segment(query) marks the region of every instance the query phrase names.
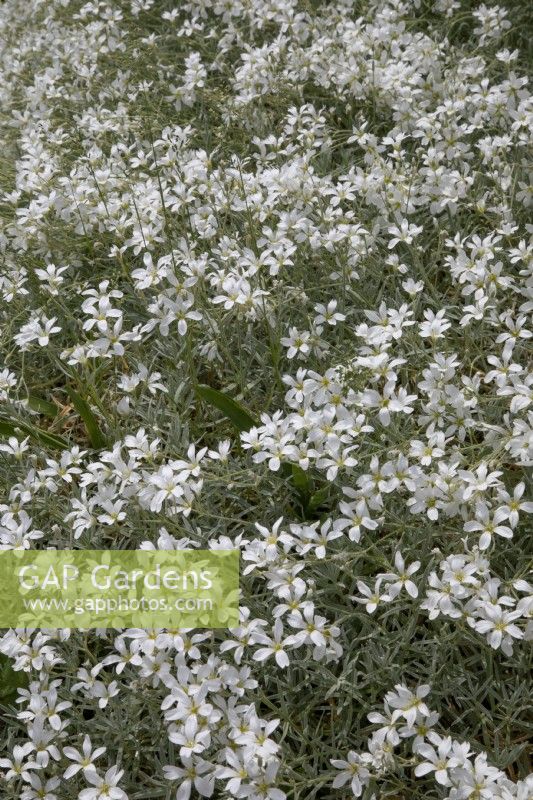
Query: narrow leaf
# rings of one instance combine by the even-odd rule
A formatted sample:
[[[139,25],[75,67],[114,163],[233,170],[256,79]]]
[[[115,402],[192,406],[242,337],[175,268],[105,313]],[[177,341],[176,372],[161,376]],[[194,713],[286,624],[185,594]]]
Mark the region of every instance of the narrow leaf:
[[[307,495],[310,491],[310,482],[308,474],[298,465],[293,463],[291,465],[291,477],[293,485],[302,493]]]
[[[11,665],[11,660],[6,656],[0,653],[0,702],[11,703],[15,701],[17,697],[17,688],[27,686],[28,682],[27,674],[22,671],[15,671]]]
[[[106,446],[106,439],[101,430],[97,420],[86,400],[71,387],[67,387],[67,392],[75,409],[84,422],[90,442],[93,448],[100,449]]]
[[[19,438],[16,433],[14,425],[6,420],[2,418],[0,421],[0,436],[3,438],[7,438],[12,437]]]
[[[309,500],[309,509],[313,511],[317,509],[327,500],[329,493],[329,486],[325,486],[313,494],[312,494]]]
[[[27,404],[30,409],[50,418],[55,418],[58,413],[58,409],[57,405],[35,395],[30,394],[27,399]]]
[[[21,427],[23,431],[27,432],[30,436],[40,442],[43,446],[47,446],[56,449],[65,450],[70,448],[70,446],[66,439],[55,434],[52,434],[37,427],[26,423],[22,424],[17,423]]]
[[[28,435],[34,440],[38,441],[41,445],[57,449],[64,450],[70,448],[68,443],[64,438],[48,432],[29,423],[2,417],[0,419],[0,436],[7,437],[13,436],[19,439],[21,438],[21,433]]]
[[[242,406],[227,395],[204,384],[197,386],[197,393],[204,401],[220,410],[233,424],[241,432],[247,431],[260,424],[247,409]]]

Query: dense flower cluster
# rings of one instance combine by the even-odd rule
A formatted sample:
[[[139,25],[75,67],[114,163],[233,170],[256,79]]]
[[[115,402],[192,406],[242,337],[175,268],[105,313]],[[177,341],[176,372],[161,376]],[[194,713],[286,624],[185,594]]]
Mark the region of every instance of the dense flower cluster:
[[[424,700],[430,690],[429,685],[420,685],[413,691],[400,683],[384,697],[384,713],[372,712],[367,716],[372,723],[381,725],[368,740],[368,751],[359,754],[354,751],[348,753],[347,760],[333,759],[331,764],[340,771],[334,779],[334,786],[340,787],[348,783],[355,797],[359,797],[373,775],[380,779],[395,766],[395,749],[408,740],[415,765],[414,774],[417,778],[431,775],[438,785],[445,788],[445,796],[451,800],[463,800],[474,797],[490,797],[505,800],[528,798],[533,790],[533,779],[531,775],[525,780],[515,784],[508,780],[503,772],[488,763],[486,753],[473,754],[469,743],[457,741],[450,736],[443,736],[434,729],[440,716],[429,709]]]
[[[528,490],[533,459],[533,226],[528,223],[533,107],[521,55],[520,2],[505,7],[458,0],[183,0],[7,0],[0,7],[0,140],[8,161],[0,171],[0,276],[2,360],[0,364],[0,550],[46,548],[127,549],[239,548],[242,558],[240,626],[226,630],[9,630],[0,636],[0,651],[15,675],[24,676],[4,739],[0,793],[10,800],[125,800],[163,796],[306,800],[352,796],[508,800],[533,798],[533,782],[524,765],[527,649],[533,637],[533,583],[527,558]],[[238,432],[198,392],[205,385],[237,402]],[[438,714],[425,704],[431,687]]]

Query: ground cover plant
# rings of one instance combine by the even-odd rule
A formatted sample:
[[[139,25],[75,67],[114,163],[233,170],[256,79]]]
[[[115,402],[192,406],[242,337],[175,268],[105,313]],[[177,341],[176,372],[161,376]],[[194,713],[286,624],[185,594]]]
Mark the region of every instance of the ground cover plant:
[[[241,626],[232,630],[5,630],[0,636],[0,796],[6,800],[137,800],[208,797],[259,800],[379,800],[527,800],[533,796],[528,747],[533,594],[530,533],[533,450],[531,152],[533,106],[528,81],[529,4],[431,0],[7,0],[0,4],[0,282],[1,306],[0,419],[0,548],[170,549],[235,547],[241,549]]]

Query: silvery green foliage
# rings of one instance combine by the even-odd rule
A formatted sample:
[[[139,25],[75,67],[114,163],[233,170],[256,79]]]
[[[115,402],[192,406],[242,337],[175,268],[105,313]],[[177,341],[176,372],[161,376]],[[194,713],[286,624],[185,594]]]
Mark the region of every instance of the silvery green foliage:
[[[526,764],[528,655],[533,597],[527,535],[533,443],[531,351],[533,296],[530,160],[533,107],[523,58],[527,4],[489,5],[462,0],[179,0],[103,0],[7,0],[0,5],[1,273],[2,360],[0,364],[1,464],[0,548],[239,548],[242,556],[241,626],[231,630],[9,630],[0,637],[0,651],[27,680],[3,731],[2,796],[12,800],[106,800],[198,797],[305,800],[363,797],[529,800],[533,787]],[[248,407],[258,423],[239,433],[196,393],[199,383],[220,390]],[[85,400],[84,412],[69,387]]]

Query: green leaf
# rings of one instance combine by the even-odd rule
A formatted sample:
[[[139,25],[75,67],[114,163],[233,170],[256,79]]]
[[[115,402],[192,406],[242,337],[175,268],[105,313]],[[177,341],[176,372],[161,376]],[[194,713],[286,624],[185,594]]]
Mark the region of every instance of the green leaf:
[[[249,411],[242,406],[227,395],[206,385],[202,384],[197,387],[197,393],[204,401],[220,410],[233,424],[239,431],[244,432],[260,424]]]
[[[28,435],[34,440],[38,442],[42,445],[54,449],[58,449],[62,450],[69,449],[69,444],[65,439],[59,436],[43,430],[29,423],[14,419],[4,417],[0,417],[0,436],[7,438],[13,436],[18,439],[23,438],[20,433]]]
[[[4,438],[8,438],[15,435],[15,438],[19,438],[16,433],[14,426],[3,418],[0,418],[0,435]]]
[[[331,488],[327,485],[310,496],[308,505],[310,510],[313,511],[317,509],[327,500],[329,493],[329,488]]]
[[[298,465],[293,463],[289,466],[291,467],[291,479],[294,486],[303,494],[308,495],[310,491],[310,480],[308,474]]]
[[[233,424],[240,432],[247,431],[261,423],[246,409],[227,395],[204,384],[197,386],[197,393],[203,400],[219,409]],[[312,482],[307,473],[297,464],[282,462],[279,470],[282,477],[289,480],[295,490],[305,515],[311,509],[309,505],[312,489]],[[315,497],[320,493],[316,493],[313,497]]]
[[[17,697],[17,688],[27,687],[28,682],[28,678],[26,673],[22,671],[15,671],[11,665],[11,660],[6,656],[0,653],[0,702],[11,703],[15,701]]]
[[[31,437],[37,440],[41,444],[55,449],[64,450],[70,449],[70,446],[67,440],[57,435],[48,432],[34,426],[25,423],[23,424],[17,423],[22,430],[27,432]]]
[[[95,449],[101,449],[106,446],[107,442],[105,437],[101,430],[97,420],[89,405],[84,398],[71,387],[65,387],[75,409],[84,422],[91,445]]]
[[[27,404],[30,409],[50,418],[55,418],[58,413],[58,409],[57,405],[35,395],[30,394],[27,399]]]

